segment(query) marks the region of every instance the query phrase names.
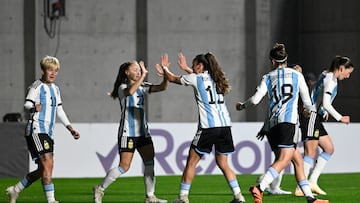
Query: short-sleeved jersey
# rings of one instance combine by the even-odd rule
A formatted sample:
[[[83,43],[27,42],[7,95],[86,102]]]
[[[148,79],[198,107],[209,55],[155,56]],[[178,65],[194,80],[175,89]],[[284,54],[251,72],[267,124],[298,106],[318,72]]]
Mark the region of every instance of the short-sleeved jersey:
[[[198,127],[204,129],[208,128],[221,127],[231,126],[231,121],[229,113],[224,99],[224,95],[217,93],[215,83],[207,71],[203,73],[199,74],[193,74],[183,75],[181,78],[181,84],[185,86],[192,86],[194,91],[196,103],[197,103],[198,109],[199,118]]]
[[[328,113],[333,116],[336,120],[340,120],[342,116],[342,115],[335,110],[331,105],[335,97],[337,94],[337,90],[338,86],[337,79],[334,75],[333,72],[322,72],[316,86],[312,92],[311,97],[313,103],[318,112],[319,113],[323,116],[324,116]],[[330,106],[325,109],[323,105],[324,101],[326,101]]]
[[[35,104],[41,104],[41,111],[37,112],[31,113],[29,123],[31,123],[32,133],[42,133],[47,134],[51,137],[53,136],[53,132],[58,108],[62,105],[62,102],[59,88],[54,83],[50,84],[45,84],[40,80],[36,80],[30,87],[28,93],[26,97],[25,107],[35,108]]]
[[[148,126],[145,113],[145,96],[149,91],[150,85],[146,84],[142,84],[135,92],[133,95],[125,96],[124,94],[124,90],[131,87],[127,84],[121,84],[119,90],[119,99],[120,103],[121,115],[119,130],[119,136],[136,137],[145,136],[149,136]]]
[[[311,101],[306,83],[304,78],[302,74],[291,68],[285,67],[278,67],[272,71],[265,75],[264,75],[260,84],[257,88],[256,92],[246,103],[258,104],[261,100],[267,93],[269,98],[269,129],[280,123],[289,123],[296,124],[298,121],[298,105],[299,93],[301,97],[305,107],[310,110],[313,110]]]

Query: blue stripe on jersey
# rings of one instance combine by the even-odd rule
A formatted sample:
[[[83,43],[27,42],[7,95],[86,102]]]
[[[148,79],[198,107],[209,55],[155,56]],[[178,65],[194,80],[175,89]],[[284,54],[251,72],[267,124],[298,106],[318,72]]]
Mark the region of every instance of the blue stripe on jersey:
[[[315,88],[311,99],[312,99],[312,103],[315,104],[317,101],[318,96],[320,93],[324,81],[323,81],[326,75],[324,74],[325,73],[321,74],[321,76],[318,82],[317,83]]]
[[[269,110],[271,111],[269,111],[270,113],[275,105],[274,99],[273,98],[273,94],[271,94],[272,92],[272,83],[271,78],[272,77],[268,76],[266,78],[266,83],[269,95]]]
[[[53,127],[55,123],[56,107],[56,96],[54,90],[52,86],[49,86],[51,98],[51,114],[49,128],[49,133],[48,133],[50,137],[52,136],[53,132]]]
[[[40,132],[38,133],[46,133],[45,122],[44,124],[45,119],[46,105],[47,105],[46,100],[46,92],[43,85],[42,87],[41,85],[40,92],[40,101],[41,107],[42,107],[40,112],[39,113],[39,122]]]
[[[297,97],[298,93],[298,88],[294,90],[293,89],[292,97],[288,102],[288,103],[286,107],[285,117],[285,121],[289,121],[290,122],[292,117],[295,99]],[[292,73],[292,87],[298,87],[298,78],[298,74],[294,73]]]
[[[129,131],[129,135],[130,137],[134,137],[135,135],[135,123],[134,106],[134,100],[133,96],[128,96],[129,100],[127,101],[129,102],[128,107],[128,115]]]
[[[198,76],[197,79],[197,85],[199,93],[204,105],[205,111],[207,115],[207,118],[209,127],[211,127],[215,126],[215,123],[213,115],[212,115],[210,106],[205,86],[204,85],[203,80],[201,76]]]
[[[137,89],[137,94],[140,100],[141,100],[143,101],[139,101],[140,117],[140,130],[141,136],[144,135],[145,135],[145,131],[144,126],[145,126],[144,119],[144,95],[142,91],[140,89],[141,87]]]

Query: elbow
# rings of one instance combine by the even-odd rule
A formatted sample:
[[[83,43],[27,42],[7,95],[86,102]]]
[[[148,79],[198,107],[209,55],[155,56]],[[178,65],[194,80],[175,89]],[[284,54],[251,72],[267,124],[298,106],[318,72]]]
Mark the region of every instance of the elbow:
[[[323,107],[328,113],[329,111],[332,107],[330,103],[326,102],[323,102]]]
[[[33,103],[29,102],[27,102],[24,104],[24,108],[27,110],[31,110],[30,109],[34,108],[34,107]]]

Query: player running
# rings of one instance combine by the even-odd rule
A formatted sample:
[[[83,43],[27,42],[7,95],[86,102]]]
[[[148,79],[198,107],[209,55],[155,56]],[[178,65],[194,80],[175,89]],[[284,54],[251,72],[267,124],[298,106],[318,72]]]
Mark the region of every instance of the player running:
[[[328,200],[315,199],[311,191],[310,186],[304,174],[303,161],[301,154],[296,148],[297,144],[298,126],[297,128],[298,118],[298,100],[299,94],[308,112],[315,110],[312,105],[307,86],[304,78],[302,74],[292,68],[287,68],[287,53],[284,45],[276,43],[270,51],[270,59],[273,69],[268,74],[264,75],[260,84],[257,89],[256,93],[244,103],[239,102],[235,105],[238,111],[258,104],[265,95],[268,94],[269,100],[269,113],[268,117],[269,123],[269,132],[268,136],[270,145],[273,151],[278,154],[275,160],[264,175],[261,181],[255,186],[250,187],[250,191],[254,199],[254,203],[262,203],[263,195],[263,191],[278,177],[280,172],[286,168],[292,160],[294,166],[296,179],[305,196],[308,203],[328,203]]]

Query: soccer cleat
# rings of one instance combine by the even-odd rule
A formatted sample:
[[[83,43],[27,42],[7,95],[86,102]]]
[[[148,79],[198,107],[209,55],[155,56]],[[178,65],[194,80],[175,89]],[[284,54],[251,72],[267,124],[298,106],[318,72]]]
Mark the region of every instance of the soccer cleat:
[[[245,203],[245,199],[243,195],[240,193],[242,192],[238,193],[239,194],[235,195],[233,200],[229,202],[232,203]]]
[[[291,191],[287,191],[283,190],[280,188],[270,189],[272,188],[266,188],[265,191],[270,194],[273,195],[285,195],[292,194],[292,193]]]
[[[301,189],[299,188],[301,187],[296,187],[294,194],[296,196],[300,197],[301,196],[305,196]],[[315,196],[319,195],[317,193],[313,193],[314,197]]]
[[[316,193],[320,195],[326,195],[327,193],[320,188],[316,183],[310,183],[311,191],[314,193]]]
[[[330,203],[330,201],[328,200],[316,199],[311,203]]]
[[[262,200],[263,194],[257,186],[251,186],[249,190],[254,199],[254,203],[262,203]]]
[[[181,195],[177,198],[179,199],[174,200],[173,203],[189,203],[189,200],[187,195]]]
[[[94,187],[93,190],[94,203],[102,203],[102,198],[104,194],[104,189],[99,185],[98,185]]]
[[[296,187],[294,194],[296,196],[304,196],[304,194],[300,188],[301,187]]]
[[[167,200],[159,199],[154,195],[150,196],[148,196],[145,200],[144,202],[147,203],[165,203],[169,202]]]
[[[53,201],[50,203],[59,203],[59,201]]]
[[[6,194],[7,192],[8,198],[10,203],[16,203],[16,201],[18,197],[19,193],[15,191],[15,187],[13,186],[8,187],[6,190]]]

